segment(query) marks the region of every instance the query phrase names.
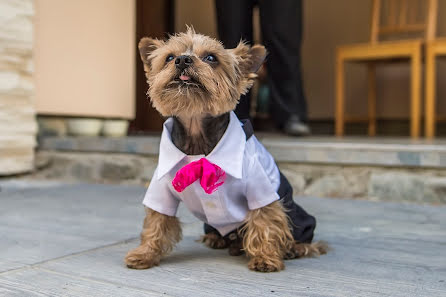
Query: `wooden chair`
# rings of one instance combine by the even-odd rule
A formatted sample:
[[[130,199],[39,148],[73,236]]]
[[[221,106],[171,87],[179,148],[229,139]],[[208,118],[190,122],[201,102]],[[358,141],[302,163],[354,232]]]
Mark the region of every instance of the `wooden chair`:
[[[376,94],[375,69],[377,61],[388,62],[405,59],[410,61],[411,70],[410,129],[411,136],[415,138],[420,135],[421,79],[422,46],[425,41],[434,39],[436,19],[437,0],[373,0],[370,36],[370,42],[366,44],[356,44],[337,47],[336,56],[336,92],[335,131],[337,136],[344,135],[345,122],[358,121],[358,118],[345,116],[344,66],[346,62],[359,62],[368,64],[368,117],[364,120],[368,121],[368,134],[373,137],[376,133]],[[420,34],[419,39],[401,39],[402,35],[413,35]],[[390,41],[381,41],[385,37],[393,39]]]
[[[437,121],[436,108],[435,109],[436,101],[436,66],[435,62],[437,57],[446,57],[446,39],[438,39],[433,41],[429,41],[426,46],[426,64],[425,87],[425,136],[428,138],[433,138],[435,135],[435,126]]]

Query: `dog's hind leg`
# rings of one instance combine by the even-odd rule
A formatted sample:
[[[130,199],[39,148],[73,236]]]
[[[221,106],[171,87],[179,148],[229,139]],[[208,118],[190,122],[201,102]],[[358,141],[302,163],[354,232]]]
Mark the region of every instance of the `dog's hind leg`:
[[[214,249],[224,249],[228,247],[229,246],[229,242],[223,237],[219,234],[212,232],[202,236],[200,240],[203,243],[208,247]]]
[[[247,216],[244,226],[240,230],[243,240],[243,246],[244,250],[250,258],[248,265],[249,269],[264,272],[281,271],[284,267],[283,258],[294,242],[288,223],[288,218],[281,203],[277,201],[264,207],[250,211]]]
[[[245,252],[243,248],[243,243],[242,238],[238,237],[237,238],[237,239],[231,241],[229,246],[228,251],[229,255],[234,256],[239,256],[244,254]]]
[[[219,233],[218,230],[205,223],[204,228],[205,235],[202,236],[199,241],[205,244],[207,247],[215,249],[223,249],[228,248],[229,255],[234,256],[238,256],[244,254],[242,241],[242,237],[238,234],[238,230],[235,230],[224,236]]]
[[[316,241],[318,242],[308,243],[302,243],[294,242],[292,246],[287,250],[284,256],[284,259],[288,260],[289,259],[293,259],[307,257],[317,257],[321,255],[326,254],[330,249],[327,243],[326,243],[322,241]]]
[[[125,263],[129,268],[140,269],[146,269],[158,265],[161,259],[161,257],[169,253],[177,242],[181,240],[181,226],[178,218],[164,215],[148,208],[146,208],[146,216],[144,220],[143,230],[141,234],[141,241],[140,246],[128,252],[125,258]]]
[[[205,224],[204,227],[205,234],[201,237],[200,241],[210,248],[217,249],[223,249],[228,248],[229,255],[234,256],[238,256],[244,254],[242,241],[242,237],[238,234],[238,230],[235,230],[224,236],[219,233],[218,230],[207,224]]]
[[[210,225],[205,223],[203,227],[204,227],[204,233],[205,233],[198,241],[203,243],[208,247],[214,249],[223,249],[228,248],[229,244],[228,240],[221,235],[218,230],[213,227]]]

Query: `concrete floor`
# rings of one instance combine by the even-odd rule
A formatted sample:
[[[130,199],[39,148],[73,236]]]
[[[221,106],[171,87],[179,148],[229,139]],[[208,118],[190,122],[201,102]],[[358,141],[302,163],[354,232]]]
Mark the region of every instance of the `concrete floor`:
[[[137,245],[143,214],[141,202],[145,189],[140,187],[81,184],[65,185],[54,183],[0,182],[0,296],[343,296],[436,296],[446,296],[446,206],[434,206],[313,198],[297,198],[297,202],[318,218],[317,238],[327,241],[334,250],[321,258],[286,261],[286,270],[278,273],[265,274],[248,271],[246,257],[230,257],[225,250],[210,250],[195,241],[201,233],[201,224],[182,208],[179,213],[184,229],[184,239],[173,253],[162,261],[159,267],[141,271],[127,269],[122,261],[126,252]]]

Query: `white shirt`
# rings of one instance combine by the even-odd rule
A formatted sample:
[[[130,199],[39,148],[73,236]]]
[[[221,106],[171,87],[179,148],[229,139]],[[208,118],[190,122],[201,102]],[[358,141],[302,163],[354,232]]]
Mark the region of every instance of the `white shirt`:
[[[249,210],[260,208],[269,204],[279,199],[277,192],[280,185],[280,175],[279,170],[273,158],[253,134],[247,142],[241,123],[235,114],[231,111],[229,124],[224,134],[212,152],[206,156],[202,155],[186,155],[173,144],[171,138],[171,133],[173,122],[172,117],[165,121],[161,137],[159,158],[158,165],[143,201],[144,205],[160,213],[170,216],[175,216],[180,202],[184,202],[187,207],[197,218],[218,230],[223,236],[240,226],[244,220]],[[182,192],[177,192],[172,185],[176,172],[184,166],[203,157],[222,168],[226,173],[226,181],[212,194],[205,193],[198,180],[193,183]]]

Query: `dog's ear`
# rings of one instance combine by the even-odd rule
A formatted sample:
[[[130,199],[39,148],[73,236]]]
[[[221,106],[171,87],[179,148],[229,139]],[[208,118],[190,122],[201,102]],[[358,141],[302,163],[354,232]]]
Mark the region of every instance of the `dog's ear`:
[[[164,41],[147,37],[143,37],[140,41],[138,45],[139,50],[141,58],[144,64],[146,71],[147,73],[150,66],[150,57],[152,52],[158,48],[164,45],[165,43]]]
[[[236,57],[238,61],[239,67],[242,73],[246,77],[251,77],[256,76],[255,74],[259,69],[265,60],[266,56],[267,56],[267,52],[264,46],[260,45],[255,45],[251,47],[242,41],[241,41],[236,48],[230,50]]]

